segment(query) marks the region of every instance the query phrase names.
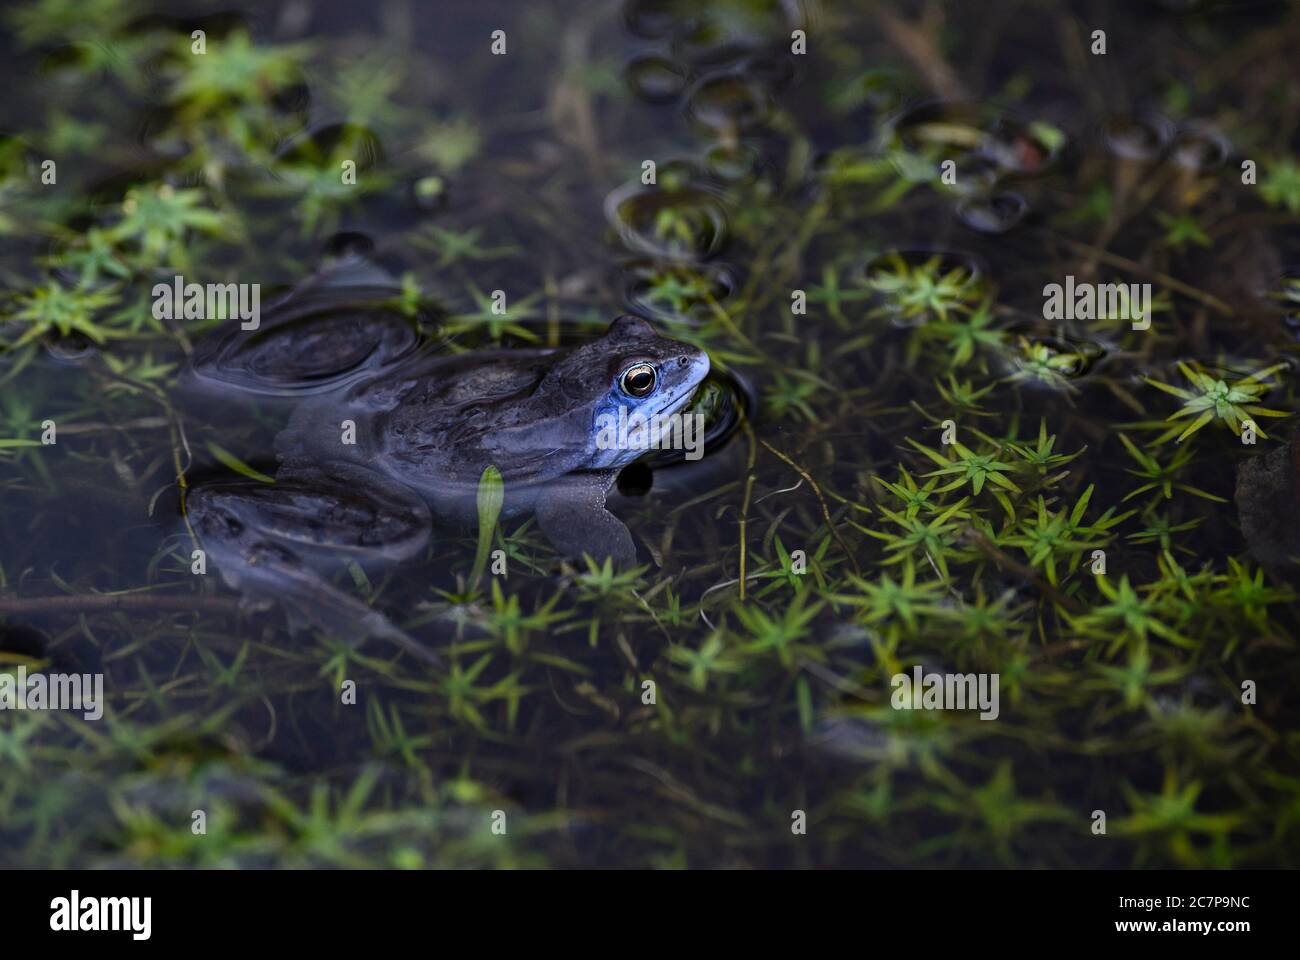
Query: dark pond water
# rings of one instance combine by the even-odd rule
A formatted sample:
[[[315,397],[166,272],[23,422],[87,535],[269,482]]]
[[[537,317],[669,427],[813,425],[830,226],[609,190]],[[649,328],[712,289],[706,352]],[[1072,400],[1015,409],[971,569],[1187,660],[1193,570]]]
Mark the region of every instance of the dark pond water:
[[[31,673],[102,676],[102,711],[0,709],[0,866],[519,866],[1294,866],[1300,797],[1296,648],[1296,340],[1300,325],[1300,90],[1295,81],[1296,5],[1266,2],[537,2],[207,4],[33,0],[0,12],[0,432],[0,679]],[[709,426],[702,459],[658,451],[623,469],[607,499],[638,551],[633,571],[567,559],[529,515],[425,519],[419,500],[365,474],[282,473],[291,416],[366,382],[381,392],[431,356],[448,377],[490,351],[571,350],[597,341],[625,313],[707,353],[711,370],[689,409]],[[161,311],[157,284],[257,284],[263,329],[245,332],[231,310]],[[899,709],[898,682],[916,671],[977,678],[996,700],[978,709]],[[200,512],[214,492],[237,489],[258,505],[239,515]],[[243,551],[247,525],[298,552]],[[354,505],[364,496],[418,519],[405,525]],[[297,562],[313,550],[339,562],[317,569]]]

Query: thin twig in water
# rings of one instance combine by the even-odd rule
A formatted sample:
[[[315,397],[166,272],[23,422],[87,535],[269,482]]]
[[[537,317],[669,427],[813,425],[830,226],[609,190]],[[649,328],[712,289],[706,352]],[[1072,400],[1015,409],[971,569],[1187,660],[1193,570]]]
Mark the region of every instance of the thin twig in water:
[[[739,596],[742,602],[745,598],[746,579],[746,563],[747,559],[746,544],[747,517],[755,481],[754,470],[756,455],[755,435],[747,417],[742,417],[742,424],[750,443],[750,447],[746,471],[746,481],[739,525]]]
[[[778,450],[765,441],[760,439],[759,443],[765,448],[795,470],[810,486],[819,502],[824,519],[830,532],[853,567],[855,574],[860,575],[861,571],[856,558],[840,534],[832,521],[826,501],[819,487],[809,474],[789,457]]]
[[[82,613],[87,612],[122,611],[191,612],[237,614],[241,610],[238,598],[185,595],[139,594],[71,594],[23,598],[0,596],[0,614]]]
[[[1065,594],[1042,577],[1032,568],[1018,562],[1004,552],[983,534],[972,527],[967,527],[963,534],[964,538],[988,557],[998,566],[1034,586],[1059,606],[1071,613],[1078,615],[1086,612],[1086,608],[1078,601]]]

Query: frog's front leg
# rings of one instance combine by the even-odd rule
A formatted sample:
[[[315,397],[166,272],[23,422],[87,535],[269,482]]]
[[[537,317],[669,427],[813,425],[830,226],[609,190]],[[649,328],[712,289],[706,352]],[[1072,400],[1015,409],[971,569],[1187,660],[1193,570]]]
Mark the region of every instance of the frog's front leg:
[[[568,557],[578,559],[585,553],[600,561],[609,556],[618,567],[630,567],[636,563],[636,550],[628,527],[606,509],[606,495],[615,480],[617,470],[571,474],[548,483],[537,497],[534,510],[541,530],[556,549]]]
[[[325,573],[352,561],[361,565],[396,562],[415,554],[428,540],[432,523],[425,503],[409,491],[386,484],[373,473],[344,463],[327,474],[301,475],[283,471],[273,485],[249,481],[222,482],[196,487],[188,498],[187,511],[193,531],[227,584],[241,592],[245,600],[263,604],[270,599],[283,605],[293,626],[306,622],[351,643],[371,637],[387,639],[427,661],[437,662],[437,655],[401,630],[383,614],[332,583]]]

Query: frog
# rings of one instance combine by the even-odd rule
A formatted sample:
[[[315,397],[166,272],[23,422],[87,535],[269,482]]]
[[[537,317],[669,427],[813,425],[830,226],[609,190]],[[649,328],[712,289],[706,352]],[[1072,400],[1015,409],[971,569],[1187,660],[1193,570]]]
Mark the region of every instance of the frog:
[[[291,299],[264,321],[251,366],[262,380],[230,376],[229,357],[251,348],[223,333],[225,348],[196,349],[187,377],[210,399],[218,383],[293,402],[285,425],[275,439],[278,467],[272,484],[246,478],[199,485],[187,496],[186,515],[191,529],[226,581],[258,607],[273,599],[285,606],[294,629],[309,625],[352,636],[384,637],[429,660],[431,652],[356,597],[333,586],[329,576],[342,565],[354,564],[367,573],[402,563],[425,551],[437,527],[472,525],[484,472],[495,467],[502,481],[501,520],[534,516],[543,535],[565,558],[607,560],[621,570],[636,565],[636,550],[629,528],[608,509],[606,498],[620,470],[646,453],[641,445],[609,442],[601,427],[620,417],[666,418],[685,413],[711,369],[707,353],[694,345],[662,336],[644,316],[619,315],[599,337],[577,346],[471,350],[393,349],[394,331],[380,322],[360,329],[346,308],[346,286],[331,312],[348,337],[345,371],[324,371],[313,364],[310,388],[295,395],[294,385],[272,375],[277,351],[292,359],[300,355],[294,323],[298,315]],[[375,338],[374,351],[357,344],[369,334]],[[330,324],[307,333],[318,343]]]

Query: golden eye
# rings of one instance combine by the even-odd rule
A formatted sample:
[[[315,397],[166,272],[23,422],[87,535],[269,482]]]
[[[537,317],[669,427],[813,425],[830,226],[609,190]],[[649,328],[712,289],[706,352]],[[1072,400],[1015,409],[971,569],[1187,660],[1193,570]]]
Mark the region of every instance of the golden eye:
[[[654,390],[657,380],[657,374],[654,367],[645,363],[640,363],[626,369],[620,379],[620,384],[624,392],[633,397],[642,398],[647,396]]]

